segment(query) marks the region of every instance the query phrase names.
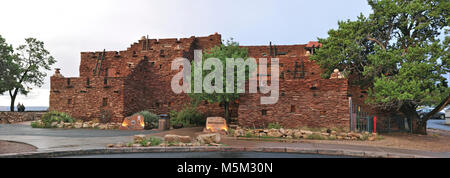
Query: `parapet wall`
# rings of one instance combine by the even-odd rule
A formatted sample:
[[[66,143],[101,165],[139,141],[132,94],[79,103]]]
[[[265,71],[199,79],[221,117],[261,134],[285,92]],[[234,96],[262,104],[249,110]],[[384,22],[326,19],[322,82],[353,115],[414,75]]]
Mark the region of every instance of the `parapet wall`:
[[[24,112],[0,112],[0,124],[11,124],[28,121],[33,121],[41,119],[41,117],[47,112],[45,111],[28,111]]]

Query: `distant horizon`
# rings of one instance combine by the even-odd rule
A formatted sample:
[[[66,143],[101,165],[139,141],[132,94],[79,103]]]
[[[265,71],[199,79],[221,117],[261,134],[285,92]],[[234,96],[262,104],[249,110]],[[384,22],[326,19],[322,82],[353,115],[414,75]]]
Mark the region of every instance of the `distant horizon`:
[[[49,106],[25,106],[25,111],[44,111],[48,110]],[[0,106],[0,111],[10,111],[10,106]],[[14,111],[17,111],[17,106],[15,106],[14,109]]]

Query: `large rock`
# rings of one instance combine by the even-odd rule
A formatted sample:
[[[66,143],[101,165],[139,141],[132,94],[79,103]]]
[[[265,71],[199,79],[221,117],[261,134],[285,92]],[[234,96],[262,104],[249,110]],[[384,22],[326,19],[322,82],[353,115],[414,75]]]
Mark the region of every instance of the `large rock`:
[[[180,142],[185,143],[191,143],[192,140],[190,136],[179,136],[178,138]]]
[[[197,137],[197,141],[202,144],[219,143],[220,143],[221,138],[220,134],[216,133],[212,134],[206,134],[198,135]]]
[[[73,127],[78,129],[83,127],[83,123],[79,122],[77,122],[73,125],[75,126]]]
[[[140,143],[144,140],[146,140],[146,136],[144,135],[134,135],[133,139],[134,143]]]
[[[283,135],[284,134],[280,133],[278,129],[270,129],[268,133],[267,132],[267,136],[272,137],[279,138],[277,137],[282,137]]]
[[[175,142],[179,142],[179,137],[181,136],[175,135],[171,135],[169,134],[164,136],[164,140],[167,142],[173,142],[171,143]]]
[[[89,122],[84,122],[82,126],[84,128],[91,128],[91,124],[90,126]]]
[[[301,131],[297,131],[299,130],[293,132],[295,133],[293,134],[294,138],[301,138],[302,136],[302,135]]]

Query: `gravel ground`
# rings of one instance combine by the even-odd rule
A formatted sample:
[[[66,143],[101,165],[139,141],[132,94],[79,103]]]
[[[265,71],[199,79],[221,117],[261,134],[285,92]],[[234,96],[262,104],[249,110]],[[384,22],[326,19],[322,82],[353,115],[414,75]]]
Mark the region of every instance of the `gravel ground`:
[[[16,142],[4,141],[0,140],[0,154],[15,153],[32,152],[36,151],[37,148],[31,145],[23,143]]]

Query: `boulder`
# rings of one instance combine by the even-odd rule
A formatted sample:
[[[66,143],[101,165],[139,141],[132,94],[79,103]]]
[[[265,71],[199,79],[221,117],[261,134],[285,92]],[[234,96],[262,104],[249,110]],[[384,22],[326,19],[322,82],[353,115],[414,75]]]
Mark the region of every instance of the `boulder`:
[[[178,138],[180,142],[185,143],[191,143],[192,140],[190,136],[179,136]]]
[[[59,124],[56,122],[52,122],[51,125],[51,127],[55,127]]]
[[[105,124],[99,124],[98,127],[98,129],[104,130],[107,129],[107,125]]]
[[[371,141],[375,141],[376,139],[376,137],[375,136],[372,136],[368,137],[368,140]]]
[[[215,133],[213,134],[206,134],[198,135],[197,137],[197,141],[202,144],[219,143],[220,143],[221,138],[220,134]]]
[[[179,142],[179,137],[181,136],[175,135],[171,135],[169,134],[164,136],[164,140],[167,142]]]
[[[301,138],[302,136],[302,135],[301,131],[294,131],[294,135],[293,133],[294,138]]]
[[[82,126],[82,128],[91,128],[91,126],[88,122],[84,122]]]
[[[146,136],[144,135],[134,135],[133,139],[134,143],[140,143],[144,140],[146,140]]]
[[[281,137],[284,135],[278,131],[280,130],[274,129],[270,129],[268,133],[267,132],[267,136],[272,137],[279,138],[277,137]]]
[[[77,122],[73,125],[75,126],[73,127],[78,129],[83,127],[83,123],[79,122]]]
[[[92,126],[92,128],[96,128],[100,126],[100,123],[93,123]]]
[[[64,128],[70,128],[72,125],[72,123],[64,123],[63,126],[64,124]]]

